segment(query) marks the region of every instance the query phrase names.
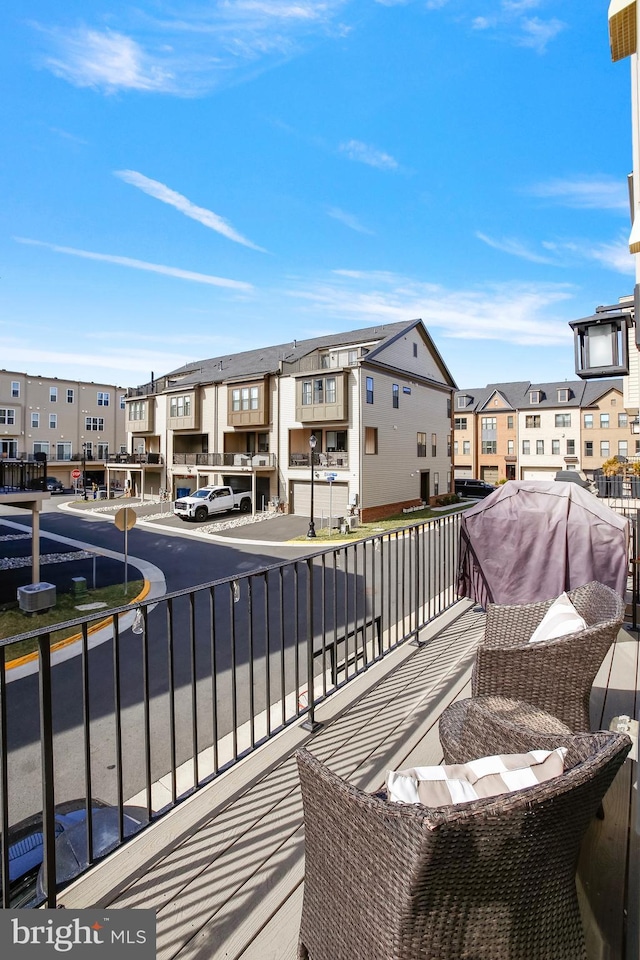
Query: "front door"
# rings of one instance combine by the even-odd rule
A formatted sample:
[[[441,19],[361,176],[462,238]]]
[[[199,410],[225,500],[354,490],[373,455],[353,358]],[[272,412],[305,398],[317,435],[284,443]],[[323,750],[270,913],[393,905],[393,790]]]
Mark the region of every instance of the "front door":
[[[428,503],[430,498],[430,471],[421,471],[420,478],[420,497],[423,502]]]

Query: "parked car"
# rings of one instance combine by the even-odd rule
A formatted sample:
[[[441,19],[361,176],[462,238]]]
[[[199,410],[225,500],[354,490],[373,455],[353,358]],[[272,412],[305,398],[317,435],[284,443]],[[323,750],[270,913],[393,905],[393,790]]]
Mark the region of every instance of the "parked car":
[[[22,820],[10,828],[8,835],[9,857],[10,900],[11,908],[32,907],[43,895],[42,875],[43,847],[43,835],[42,814],[38,813]],[[57,804],[55,809],[56,871],[58,882],[63,883],[82,872],[88,864],[86,845],[86,800],[75,799]],[[93,844],[94,857],[101,857],[118,844],[118,809],[95,797],[92,804]],[[124,837],[129,836],[138,831],[148,820],[145,808],[124,805],[123,812]]]
[[[45,477],[43,478],[36,478],[30,482],[30,488],[34,490],[41,490],[52,493],[64,493],[64,486],[57,478],[51,477]]]
[[[458,478],[454,480],[455,488],[455,493],[463,497],[474,498],[483,498],[488,496],[495,491],[497,487],[483,480],[468,478]]]

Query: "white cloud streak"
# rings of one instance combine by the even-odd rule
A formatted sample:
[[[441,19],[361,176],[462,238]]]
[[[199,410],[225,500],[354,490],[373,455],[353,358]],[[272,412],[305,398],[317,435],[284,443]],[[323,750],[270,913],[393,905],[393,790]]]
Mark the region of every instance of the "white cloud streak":
[[[562,268],[583,264],[587,261],[594,261],[604,268],[625,275],[633,275],[635,268],[634,260],[630,254],[626,238],[621,237],[614,242],[595,244],[588,240],[550,241],[542,241],[541,246],[546,253],[540,253],[517,238],[502,238],[498,240],[480,232],[476,232],[476,237],[492,248],[512,256],[532,262]]]
[[[397,170],[399,166],[398,162],[390,155],[358,140],[353,139],[340,145],[339,150],[344,153],[351,160],[365,164],[381,170]]]
[[[170,205],[186,216],[200,223],[230,240],[260,252],[266,252],[263,248],[258,246],[235,230],[225,219],[209,210],[196,205],[182,195],[160,182],[149,178],[142,174],[131,170],[123,170],[113,172],[117,177],[163,203]]]
[[[575,290],[571,285],[562,283],[508,283],[479,286],[471,289],[450,291],[436,285],[389,273],[341,270],[334,272],[334,278],[288,289],[287,294],[304,305],[309,313],[332,317],[336,323],[344,321],[357,327],[372,325],[378,322],[393,322],[421,318],[428,328],[437,329],[446,338],[485,341],[499,341],[514,345],[548,345],[569,344],[572,336],[567,321],[574,318],[572,312],[560,309],[574,298]],[[300,306],[300,314],[304,315],[305,307]]]
[[[332,207],[327,210],[328,216],[340,222],[352,230],[364,234],[371,235],[375,235],[373,231],[364,226],[355,215],[350,214],[336,207]]]
[[[543,20],[539,18],[524,18],[521,24],[522,36],[516,41],[519,46],[529,47],[540,53],[544,52],[549,42],[554,39],[564,30],[566,25],[561,21],[555,18],[548,20]]]
[[[55,252],[95,261],[105,262],[138,270],[160,274],[166,276],[245,292],[254,289],[251,284],[244,282],[153,263],[116,255],[98,253],[54,244],[42,241],[26,238],[14,237],[14,241],[24,244],[41,247]]]
[[[532,196],[553,201],[558,205],[574,208],[587,209],[612,210],[628,213],[629,203],[626,185],[615,178],[579,176],[565,179],[559,178],[533,185],[524,192]]]
[[[536,252],[529,247],[517,238],[504,238],[498,239],[492,238],[481,232],[476,232],[476,237],[484,243],[492,248],[529,261],[536,263],[551,265],[555,262],[553,258]]]

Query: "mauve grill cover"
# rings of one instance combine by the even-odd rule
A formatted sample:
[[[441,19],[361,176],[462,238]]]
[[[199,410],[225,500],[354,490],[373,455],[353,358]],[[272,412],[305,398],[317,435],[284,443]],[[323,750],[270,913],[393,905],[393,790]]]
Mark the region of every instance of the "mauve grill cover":
[[[595,580],[609,586],[624,597],[628,568],[629,522],[576,483],[553,481],[508,481],[488,497],[466,511],[461,521],[458,593],[486,606],[487,602],[504,603],[524,603],[555,598],[563,592]]]

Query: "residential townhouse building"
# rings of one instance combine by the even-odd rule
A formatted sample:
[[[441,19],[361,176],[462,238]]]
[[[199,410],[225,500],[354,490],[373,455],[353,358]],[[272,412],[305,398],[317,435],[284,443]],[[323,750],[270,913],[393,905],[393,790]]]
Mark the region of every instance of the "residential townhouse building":
[[[100,483],[105,480],[105,463],[112,454],[126,449],[125,406],[125,389],[117,385],[35,376],[26,373],[0,370],[0,456],[5,459],[32,460],[46,455],[48,475],[56,477],[68,488],[72,485],[71,471],[85,464],[87,478]]]
[[[144,495],[166,488],[171,496],[209,484],[222,483],[254,491],[258,509],[276,501],[289,512],[309,516],[311,503],[311,437],[315,438],[313,465],[315,516],[343,516],[357,510],[364,519],[379,518],[419,504],[452,489],[451,439],[453,379],[421,320],[385,325],[259,349],[193,363],[127,392],[128,454],[111,458],[108,468],[111,481],[119,479]]]
[[[477,477],[493,484],[508,479],[552,479],[558,470],[577,469],[593,475],[610,456],[630,457],[635,451],[628,415],[624,408],[622,379],[607,381],[568,381],[548,383],[519,382],[488,385],[482,388],[459,391],[454,395],[454,469],[456,477]]]

